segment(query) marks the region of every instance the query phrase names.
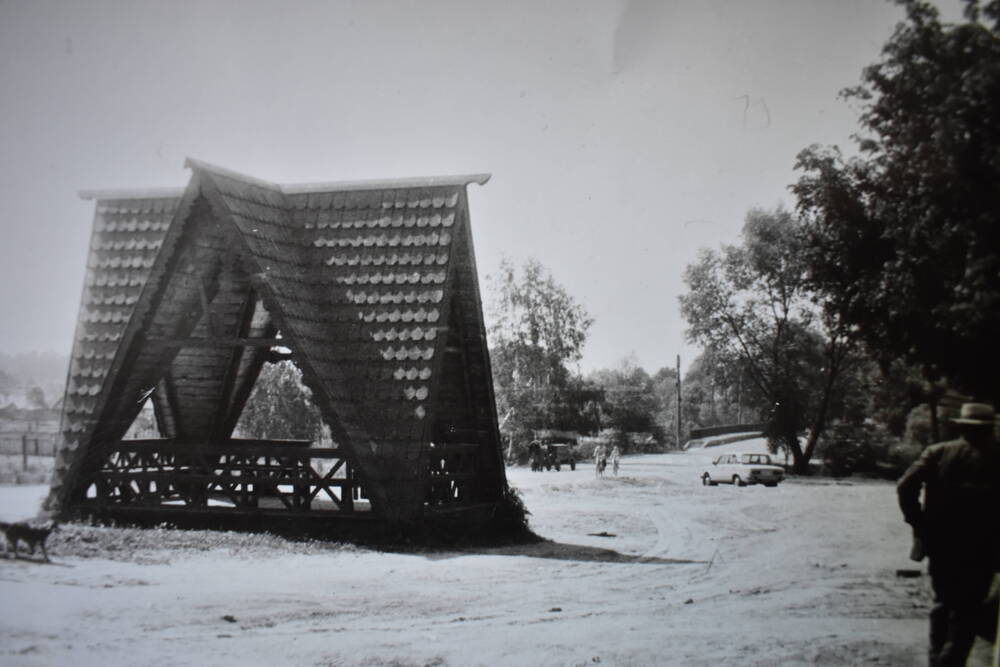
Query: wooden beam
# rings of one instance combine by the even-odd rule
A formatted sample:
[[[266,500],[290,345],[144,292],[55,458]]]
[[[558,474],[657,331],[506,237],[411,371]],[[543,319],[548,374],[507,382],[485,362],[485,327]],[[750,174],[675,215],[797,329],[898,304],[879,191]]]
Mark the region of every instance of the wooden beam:
[[[219,329],[217,325],[214,312],[210,306],[211,299],[209,299],[205,285],[204,275],[196,272],[198,293],[201,305],[202,312],[209,334],[214,337],[219,334]]]
[[[227,418],[231,405],[233,392],[246,347],[242,346],[234,346],[230,351],[227,365],[212,427],[212,439],[216,440],[230,436],[226,430]],[[241,338],[247,337],[252,325],[257,299],[255,291],[251,286],[244,297],[241,307],[236,335]]]
[[[166,338],[152,337],[147,339],[147,343],[169,347],[189,348],[206,347],[265,347],[286,346],[289,341],[281,338]]]
[[[172,433],[162,434],[175,438],[183,433],[183,417],[181,414],[171,367],[168,364],[166,372],[161,379],[160,384],[162,385],[164,394],[163,397],[165,406],[169,412],[173,427]]]
[[[232,391],[225,423],[223,431],[227,437],[231,435],[237,424],[248,399],[252,392],[264,363],[264,356],[268,351],[261,348],[255,348],[242,356],[247,364],[243,366]],[[270,321],[269,316],[259,336],[271,338],[277,333],[277,329]],[[259,294],[254,293],[258,299],[254,307],[254,312],[265,312],[259,300]],[[242,338],[247,334],[241,333]],[[257,305],[261,305],[258,311]]]

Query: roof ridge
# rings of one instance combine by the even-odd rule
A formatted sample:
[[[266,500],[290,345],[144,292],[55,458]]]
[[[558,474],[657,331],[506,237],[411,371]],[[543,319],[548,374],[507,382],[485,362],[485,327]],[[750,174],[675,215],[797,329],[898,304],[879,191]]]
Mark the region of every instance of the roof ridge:
[[[186,158],[184,167],[229,177],[242,182],[272,189],[287,195],[364,190],[383,190],[431,187],[455,187],[466,186],[471,183],[485,185],[492,177],[492,173],[480,173],[347,181],[334,181],[292,184],[279,184],[263,180],[192,158]],[[148,187],[132,189],[99,189],[78,191],[78,195],[85,200],[134,199],[180,197],[187,187]]]
[[[278,184],[244,174],[199,160],[190,157],[185,159],[184,166],[195,171],[203,171],[240,181],[247,184],[272,189],[282,193],[282,188]]]

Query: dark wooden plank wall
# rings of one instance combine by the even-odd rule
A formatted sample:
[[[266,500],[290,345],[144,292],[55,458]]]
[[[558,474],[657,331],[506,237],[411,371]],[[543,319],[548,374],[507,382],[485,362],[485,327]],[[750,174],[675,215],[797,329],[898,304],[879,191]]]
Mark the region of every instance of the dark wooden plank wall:
[[[502,462],[484,325],[474,258],[471,243],[471,229],[464,209],[460,235],[456,235],[454,254],[453,282],[450,286],[451,300],[448,340],[445,360],[436,408],[437,422],[434,432],[443,433],[447,442],[476,445],[473,468],[467,468],[471,457],[467,454],[458,463],[462,470],[473,474],[462,500],[469,502],[495,501],[501,497],[505,478]]]

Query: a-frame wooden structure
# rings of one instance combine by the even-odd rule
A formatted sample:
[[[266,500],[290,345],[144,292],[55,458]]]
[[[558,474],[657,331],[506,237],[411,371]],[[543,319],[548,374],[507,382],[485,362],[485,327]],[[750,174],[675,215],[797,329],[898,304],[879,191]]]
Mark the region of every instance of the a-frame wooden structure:
[[[82,512],[137,519],[240,516],[305,517],[334,521],[363,518],[410,523],[437,512],[482,509],[503,501],[507,493],[469,218],[466,185],[488,181],[488,175],[377,182],[278,186],[188,159],[192,175],[187,188],[180,190],[81,193],[97,202],[88,265],[67,384],[62,425],[64,443],[57,459],[48,506],[64,514]],[[288,357],[296,364],[331,430],[335,446],[320,449],[307,442],[235,440],[231,435],[263,363]],[[147,399],[153,402],[162,438],[138,441],[122,439]]]

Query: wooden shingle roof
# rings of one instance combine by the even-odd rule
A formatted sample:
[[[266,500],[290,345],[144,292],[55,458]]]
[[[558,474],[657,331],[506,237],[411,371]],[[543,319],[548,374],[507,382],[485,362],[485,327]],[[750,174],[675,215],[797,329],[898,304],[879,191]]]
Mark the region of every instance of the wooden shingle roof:
[[[63,508],[81,499],[105,443],[120,440],[151,392],[163,432],[180,442],[207,442],[229,438],[271,344],[287,346],[339,444],[351,455],[376,510],[389,517],[413,516],[426,501],[428,448],[474,435],[474,444],[484,449],[473,496],[482,501],[498,499],[505,488],[465,191],[469,182],[486,183],[486,175],[345,184],[275,185],[191,160],[192,178],[185,191],[85,192],[97,201],[94,228],[63,413],[64,447],[57,463],[50,503]],[[235,348],[226,341],[261,340],[260,344]]]

